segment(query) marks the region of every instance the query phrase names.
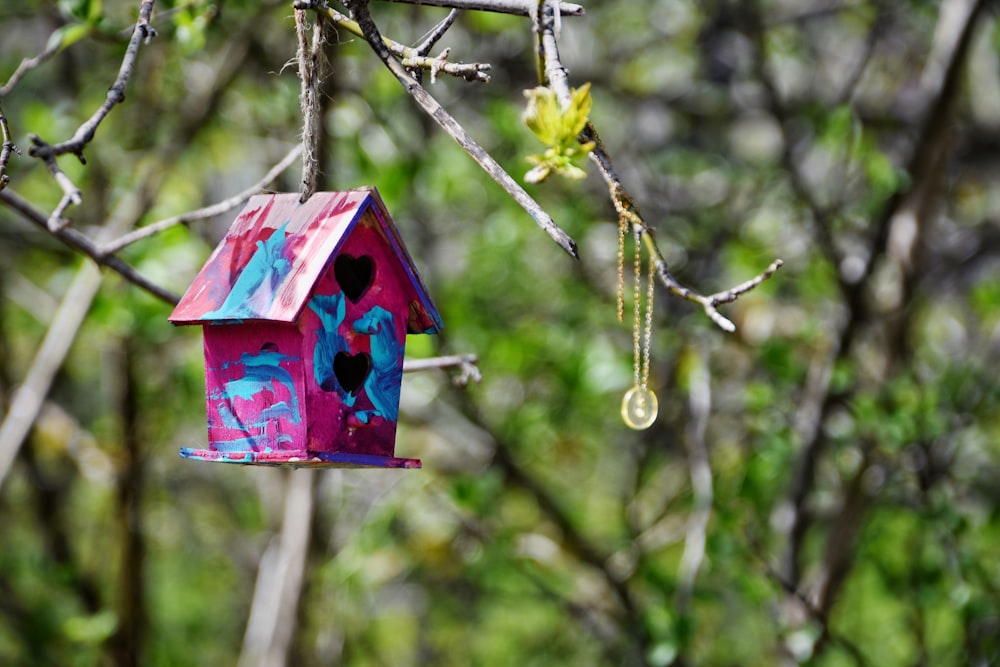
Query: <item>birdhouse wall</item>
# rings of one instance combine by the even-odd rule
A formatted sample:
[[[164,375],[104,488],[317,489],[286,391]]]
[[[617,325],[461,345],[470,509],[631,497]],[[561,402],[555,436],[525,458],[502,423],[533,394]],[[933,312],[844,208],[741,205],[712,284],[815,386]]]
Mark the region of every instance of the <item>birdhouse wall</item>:
[[[306,437],[306,393],[300,335],[295,325],[263,322],[206,326],[204,332],[209,449],[222,452],[270,452],[280,450],[301,450]]]
[[[369,209],[339,250],[318,282],[299,321],[308,370],[305,374],[309,450],[393,456],[407,324],[412,299],[410,281],[403,275],[391,245]]]

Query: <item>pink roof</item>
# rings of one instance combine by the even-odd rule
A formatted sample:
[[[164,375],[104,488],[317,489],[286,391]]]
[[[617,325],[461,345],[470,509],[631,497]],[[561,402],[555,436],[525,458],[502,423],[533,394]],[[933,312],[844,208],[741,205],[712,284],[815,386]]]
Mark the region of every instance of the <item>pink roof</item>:
[[[175,324],[221,323],[262,320],[293,323],[298,319],[316,283],[364,213],[371,207],[409,280],[414,299],[420,305],[427,332],[435,332],[442,327],[441,320],[375,188],[364,188],[342,192],[315,193],[303,205],[295,193],[252,196],[168,319]]]

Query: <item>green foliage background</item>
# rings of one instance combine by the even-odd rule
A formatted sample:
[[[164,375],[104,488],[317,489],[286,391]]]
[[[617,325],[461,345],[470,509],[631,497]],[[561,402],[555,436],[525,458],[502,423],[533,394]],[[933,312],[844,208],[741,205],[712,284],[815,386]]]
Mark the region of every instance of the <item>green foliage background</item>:
[[[914,182],[906,158],[920,131],[920,85],[941,9],[927,2],[852,3],[831,11],[812,11],[793,2],[588,2],[585,18],[564,18],[559,43],[574,86],[591,83],[593,121],[680,281],[706,292],[727,288],[784,258],[779,276],[724,310],[739,330],[725,335],[690,304],[658,295],[652,350],[661,417],[649,432],[629,432],[618,417],[620,397],[631,383],[631,331],[615,319],[615,217],[600,179],[550,179],[530,191],[580,244],[582,261],[573,262],[417,108],[361,42],[342,31],[329,48],[326,180],[332,189],[377,185],[442,313],[444,335],[411,339],[409,355],[479,354],[482,383],[457,390],[443,372],[406,375],[397,453],[424,459],[423,471],[320,471],[306,574],[289,665],[1000,665],[1000,436],[997,130],[1000,126],[1000,32],[993,12],[981,11],[954,103],[946,160],[933,184],[935,205],[923,222],[916,268],[905,276],[871,240],[883,211]],[[0,663],[7,665],[237,664],[261,556],[280,529],[287,472],[182,462],[176,450],[205,441],[200,332],[168,325],[169,306],[108,274],[0,498]],[[70,210],[76,227],[94,235],[124,204],[138,198],[143,224],[220,200],[258,179],[300,136],[290,2],[156,2],[158,36],[143,49],[125,101],[100,128],[83,166],[70,156],[59,163],[84,191],[84,204]],[[0,100],[16,142],[26,152],[32,132],[52,142],[65,138],[100,104],[116,73],[138,2],[32,1],[0,8],[0,82],[58,32],[64,49]],[[443,40],[455,60],[490,62],[493,79],[487,86],[440,77],[430,90],[513,175],[524,174],[539,143],[520,119],[534,79],[534,36],[523,18],[466,12]],[[0,205],[0,396],[9,402],[41,342],[57,304],[86,261]],[[182,293],[231,220],[226,216],[139,242],[121,254],[144,275]],[[11,190],[49,212],[61,194],[42,164],[24,154],[10,162]],[[445,11],[373,2],[383,33],[413,44]],[[764,48],[782,108],[774,107],[755,61]],[[140,565],[140,618],[125,617],[126,603]],[[875,261],[852,301],[857,262]],[[294,168],[274,188],[297,190]],[[698,520],[707,520],[697,572]],[[853,86],[848,74],[868,56]]]

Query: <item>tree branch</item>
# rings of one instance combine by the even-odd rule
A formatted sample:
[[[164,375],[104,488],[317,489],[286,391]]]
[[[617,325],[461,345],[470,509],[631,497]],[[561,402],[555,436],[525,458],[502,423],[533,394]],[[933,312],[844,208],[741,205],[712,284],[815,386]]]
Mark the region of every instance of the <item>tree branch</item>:
[[[409,47],[382,35],[381,40],[393,55],[400,59],[403,66],[410,70],[426,70],[431,72],[433,83],[437,74],[441,72],[473,82],[489,82],[490,78],[487,73],[492,67],[487,63],[453,63],[446,61],[450,52],[447,48],[437,57],[428,57],[426,54],[436,41],[450,25],[446,19],[432,30],[432,35],[417,47]],[[325,2],[318,0],[297,0],[293,5],[297,10],[310,9],[321,11],[337,25],[347,30],[358,37],[365,38],[365,34],[358,22],[333,9]],[[441,31],[441,35],[435,35],[437,31]]]
[[[3,143],[0,147],[0,192],[8,185],[10,179],[6,172],[8,163],[13,153],[17,150],[10,133],[7,119],[3,111],[2,105],[0,105],[0,134],[2,134]]]
[[[30,155],[44,159],[52,158],[69,153],[76,155],[82,163],[86,162],[83,151],[86,146],[93,138],[98,127],[114,107],[125,99],[125,88],[133,72],[140,44],[144,42],[148,43],[156,34],[150,23],[154,0],[141,0],[138,18],[121,64],[117,78],[107,93],[105,101],[91,117],[79,127],[70,139],[51,146],[38,138],[36,145],[29,150]]]
[[[460,13],[457,9],[452,9],[446,17],[436,25],[414,49],[418,55],[426,56],[437,42],[441,39],[454,23]]]
[[[517,202],[554,241],[574,258],[578,258],[576,243],[492,157],[465,130],[409,73],[401,63],[395,59],[385,44],[368,10],[367,0],[348,0],[347,4],[353,14],[370,46],[407,91],[434,120]]]
[[[383,0],[391,2],[416,5],[511,14],[521,16],[530,16],[537,6],[536,0]],[[564,16],[581,16],[585,14],[585,8],[578,4],[567,2],[559,2],[560,13]]]
[[[99,289],[102,277],[92,264],[84,263],[78,270],[35,356],[22,384],[14,395],[6,416],[0,426],[0,487],[1,489],[22,445],[37,417],[55,378],[89,310],[92,301]],[[13,193],[0,191],[0,196],[6,197]]]
[[[58,144],[51,145],[36,135],[31,135],[32,146],[29,150],[29,154],[44,161],[48,169],[65,193],[59,204],[48,218],[47,225],[50,231],[57,231],[67,224],[63,219],[63,215],[70,205],[79,205],[82,201],[80,190],[58,166],[56,160],[58,156],[68,153],[76,155],[82,164],[87,164],[83,150],[93,139],[97,129],[113,108],[125,100],[125,89],[134,68],[140,43],[149,41],[156,33],[149,23],[155,0],[142,0],[140,4],[139,15],[120,67],[116,80],[108,91],[104,102],[94,114],[78,128],[71,138]]]
[[[479,384],[482,378],[481,372],[477,365],[478,357],[473,354],[463,354],[420,359],[405,359],[403,365],[403,372],[415,372],[440,368],[447,368],[458,367],[462,373],[453,380],[457,386],[465,386],[471,381]]]
[[[246,201],[251,196],[259,192],[273,181],[297,159],[303,150],[302,144],[297,144],[258,181],[237,194],[214,204],[155,222],[101,245],[99,249],[102,256],[112,255],[129,245],[157,234],[177,225],[208,219],[230,211]]]
[[[5,84],[0,89],[0,99],[8,95],[27,72],[39,66],[59,52],[62,43],[62,39],[52,42],[50,36],[50,41],[44,50],[38,55],[31,58],[23,58],[21,62]]]
[[[170,304],[175,304],[181,300],[179,296],[150,281],[140,274],[131,266],[116,256],[103,253],[101,248],[86,235],[72,228],[49,230],[48,217],[12,191],[10,189],[0,192],[0,202],[15,210],[25,219],[50,233],[68,246],[85,254],[97,263],[118,273],[127,281],[145,290],[154,296]]]

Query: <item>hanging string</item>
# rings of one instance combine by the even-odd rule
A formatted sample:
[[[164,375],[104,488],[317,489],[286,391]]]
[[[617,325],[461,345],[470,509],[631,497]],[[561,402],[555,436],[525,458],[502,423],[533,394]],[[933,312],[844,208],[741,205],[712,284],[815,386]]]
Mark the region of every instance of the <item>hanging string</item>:
[[[318,154],[321,137],[321,105],[319,99],[324,47],[326,43],[322,16],[317,16],[316,22],[312,27],[312,37],[311,44],[308,36],[309,28],[306,10],[295,9],[298,71],[301,83],[300,106],[303,122],[302,140],[304,149],[303,156],[302,185],[300,201],[305,202],[315,192],[319,168]]]
[[[640,340],[641,282],[642,278],[641,263],[641,229],[636,227],[634,233],[633,280],[633,356],[634,386],[644,388],[645,382],[640,382],[641,351]]]
[[[624,314],[624,261],[625,239],[628,229],[629,224],[627,219],[624,215],[620,215],[618,221],[617,270],[617,320],[622,323]]]
[[[646,273],[645,312],[642,311],[643,279],[641,248],[643,228],[636,224],[634,232],[633,276],[633,385],[622,398],[621,415],[626,425],[637,430],[648,428],[656,419],[658,412],[658,403],[654,392],[649,388],[652,324],[654,301],[655,259],[650,256]],[[624,237],[629,223],[623,215],[619,220],[618,241],[618,320],[623,320],[624,300]]]
[[[645,320],[645,324],[643,344],[643,367],[641,381],[641,385],[642,389],[647,390],[648,381],[650,370],[650,354],[654,300],[654,295],[655,263],[654,258],[650,256],[648,264]]]

